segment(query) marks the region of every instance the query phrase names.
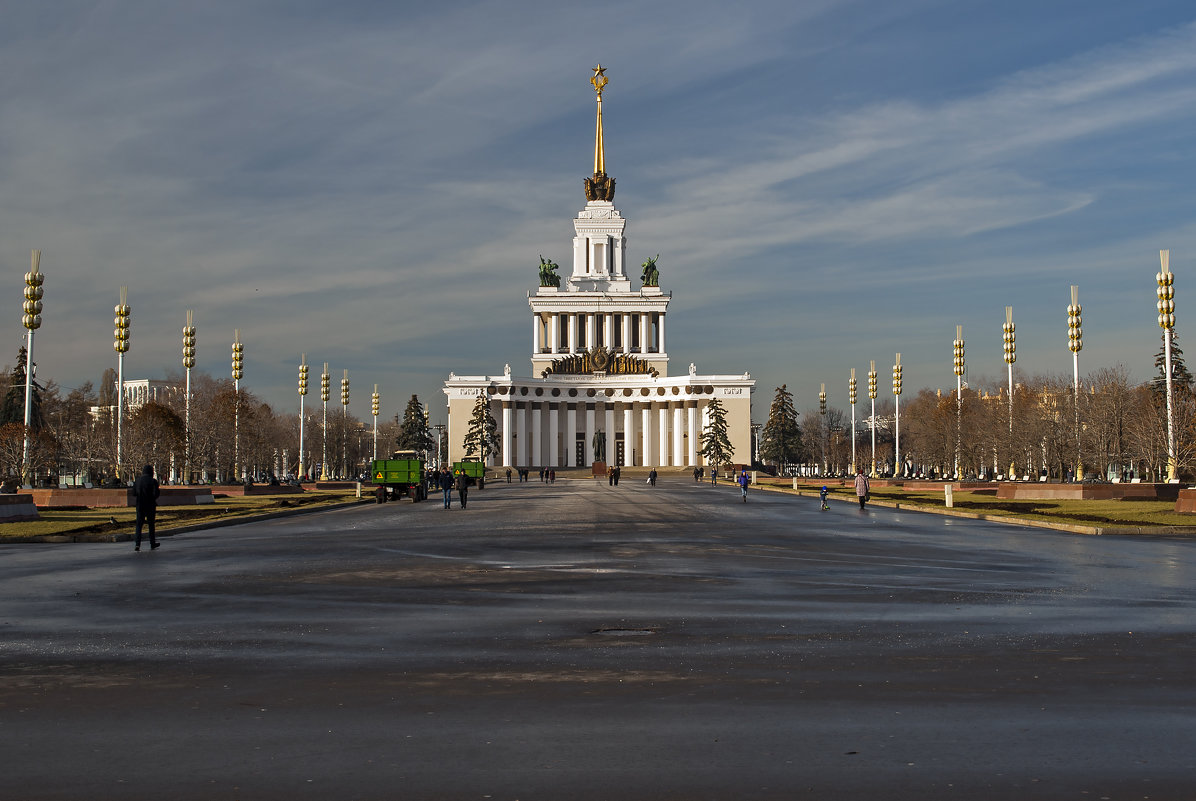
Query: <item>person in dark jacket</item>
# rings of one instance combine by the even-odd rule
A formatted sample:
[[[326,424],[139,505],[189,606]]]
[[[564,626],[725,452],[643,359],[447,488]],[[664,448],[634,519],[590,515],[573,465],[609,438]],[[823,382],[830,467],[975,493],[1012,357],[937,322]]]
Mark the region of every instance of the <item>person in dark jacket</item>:
[[[451,508],[451,493],[454,483],[452,475],[447,467],[444,467],[439,477],[439,486],[443,493],[444,506],[445,510]]]
[[[458,492],[461,508],[465,509],[467,505],[467,499],[469,483],[469,478],[463,470],[458,472],[456,479],[456,488]]]
[[[143,524],[147,524],[151,550],[158,548],[161,543],[157,542],[155,529],[157,500],[160,494],[159,482],[154,478],[152,465],[145,465],[140,476],[136,480],[133,485],[136,507],[135,538],[135,551],[140,551]]]

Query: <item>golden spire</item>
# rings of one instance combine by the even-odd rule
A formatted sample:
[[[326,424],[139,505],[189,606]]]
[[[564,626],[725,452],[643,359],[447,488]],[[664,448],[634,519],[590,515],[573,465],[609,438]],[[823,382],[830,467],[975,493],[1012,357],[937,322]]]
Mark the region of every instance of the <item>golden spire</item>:
[[[604,158],[603,126],[602,119],[602,92],[609,79],[604,75],[605,69],[600,64],[593,69],[594,74],[590,80],[596,92],[597,98],[596,132],[594,166],[595,175],[605,175]]]
[[[595,90],[597,98],[596,131],[594,159],[594,172],[593,177],[584,179],[587,200],[613,201],[614,189],[614,179],[607,176],[605,172],[602,109],[602,93],[608,82],[604,68],[600,64],[593,69],[594,74],[590,81]]]

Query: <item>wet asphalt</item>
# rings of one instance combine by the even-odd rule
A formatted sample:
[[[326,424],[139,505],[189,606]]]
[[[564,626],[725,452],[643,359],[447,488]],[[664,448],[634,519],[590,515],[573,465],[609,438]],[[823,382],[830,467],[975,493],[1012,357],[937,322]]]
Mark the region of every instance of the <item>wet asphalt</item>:
[[[490,485],[446,512],[441,501],[369,505],[163,538],[160,551],[133,553],[131,544],[0,545],[0,799],[1196,799],[1196,540],[1082,536],[842,503],[823,513],[816,499],[753,491],[745,505],[735,489],[670,478],[654,489],[633,480]]]

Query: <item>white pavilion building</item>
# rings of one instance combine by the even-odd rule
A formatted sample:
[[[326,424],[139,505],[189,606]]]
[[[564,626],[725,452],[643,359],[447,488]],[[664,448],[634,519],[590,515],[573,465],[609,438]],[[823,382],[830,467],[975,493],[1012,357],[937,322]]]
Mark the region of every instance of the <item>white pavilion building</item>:
[[[527,297],[531,312],[531,376],[515,377],[509,365],[498,376],[450,376],[443,387],[448,401],[449,460],[455,462],[467,456],[463,443],[477,397],[486,394],[499,428],[499,453],[490,457],[491,464],[515,467],[585,467],[598,460],[610,465],[684,467],[705,465],[699,453],[710,401],[717,397],[724,407],[736,464],[751,461],[751,397],[755,383],[748,373],[732,375],[698,375],[694,364],[681,376],[670,377],[665,323],[671,294],[660,289],[653,259],[633,283],[626,270],[626,221],[613,204],[615,180],[604,172],[602,90],[607,81],[600,66],[591,82],[598,93],[594,177],[585,179],[586,204],[573,221],[572,272],[566,277],[555,276],[556,265],[542,264],[540,287]]]

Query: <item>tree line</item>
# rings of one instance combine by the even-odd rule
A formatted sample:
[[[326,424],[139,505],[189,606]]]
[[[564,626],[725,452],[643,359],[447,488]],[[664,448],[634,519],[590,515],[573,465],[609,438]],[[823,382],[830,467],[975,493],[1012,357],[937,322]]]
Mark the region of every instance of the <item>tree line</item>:
[[[122,428],[121,466],[116,465],[116,423],[117,391],[115,370],[107,369],[97,385],[89,382],[67,390],[53,381],[35,382],[31,402],[29,464],[36,484],[102,484],[134,477],[143,465],[153,465],[156,475],[177,483],[229,483],[243,480],[266,481],[298,477],[300,426],[299,410],[281,412],[249,390],[235,388],[234,382],[193,370],[191,376],[190,428],[186,423],[185,378],[177,373],[166,376],[171,390],[125,413]],[[373,420],[364,423],[338,403],[329,403],[326,428],[319,400],[304,408],[304,469],[313,480],[321,474],[326,453],[328,476],[350,479],[364,472],[373,453]],[[0,476],[9,483],[22,477],[26,356],[22,346],[15,366],[4,369],[9,381],[0,406]],[[428,452],[435,446],[419,399],[413,394],[402,417],[378,418],[378,457],[385,458],[398,448]]]

